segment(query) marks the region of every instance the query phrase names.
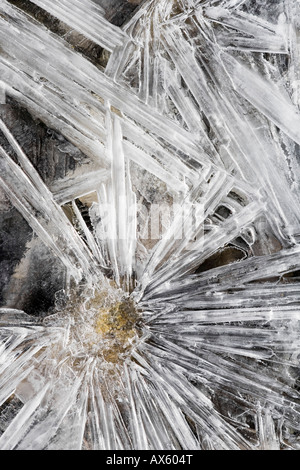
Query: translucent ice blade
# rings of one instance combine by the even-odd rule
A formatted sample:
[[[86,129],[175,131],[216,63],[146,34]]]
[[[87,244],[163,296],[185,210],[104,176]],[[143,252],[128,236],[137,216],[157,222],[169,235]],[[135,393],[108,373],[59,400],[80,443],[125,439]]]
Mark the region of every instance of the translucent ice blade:
[[[275,429],[275,424],[270,408],[263,408],[260,403],[258,405],[257,424],[259,434],[260,444],[260,450],[280,450],[280,443],[277,435]]]
[[[126,163],[122,142],[123,138],[121,124],[118,118],[114,116],[113,120],[112,145],[111,143],[112,154],[112,175],[113,205],[116,211],[117,235],[119,263],[121,268],[119,273],[130,277],[134,266],[134,262],[136,237],[136,199],[131,187],[130,175],[128,167],[128,159]]]
[[[31,74],[39,74],[63,90],[74,90],[74,83],[89,89],[99,96],[110,101],[113,106],[121,110],[137,122],[172,144],[177,145],[179,149],[199,160],[199,152],[202,148],[192,134],[184,130],[172,120],[163,116],[138,99],[130,90],[115,83],[85,59],[70,49],[62,39],[51,36],[44,28],[39,27],[16,8],[11,6],[5,0],[1,6],[3,11],[11,16],[18,24],[17,28],[3,19],[1,21],[1,30],[0,37],[1,43],[7,53],[18,58],[20,62],[19,69],[23,67],[31,69]],[[39,60],[33,64],[32,60],[33,54],[38,54]],[[6,38],[8,33],[11,37],[11,41],[7,43]],[[206,156],[202,154],[201,158],[207,161]]]
[[[93,235],[87,226],[81,214],[75,201],[73,200],[72,202],[72,206],[74,213],[76,216],[81,228],[82,229],[87,241],[87,243],[93,255],[102,267],[106,267],[106,263],[100,250],[93,236]]]
[[[5,60],[2,56],[0,59],[1,74],[6,84],[8,94],[18,100],[34,115],[47,124],[50,128],[55,129],[75,145],[86,155],[94,161],[101,161],[105,166],[105,159],[103,146],[100,140],[104,138],[104,133],[99,119],[96,127],[92,122],[95,119],[87,112],[87,116],[84,116],[84,108],[82,104],[79,111],[79,101],[72,98],[68,99],[70,88],[57,95],[57,87],[48,83],[48,86],[37,86],[36,80],[33,69],[31,74],[26,70],[21,71],[18,67],[18,60],[11,58]],[[89,95],[85,94],[84,102],[88,104],[92,105]],[[76,87],[75,82],[72,87],[73,94]],[[90,133],[93,128],[95,133]],[[92,108],[95,109],[95,101]],[[84,101],[80,99],[81,104]],[[10,85],[14,83],[13,87]]]
[[[243,96],[287,134],[289,137],[299,144],[300,140],[299,128],[300,120],[299,114],[288,97],[279,90],[277,86],[263,78],[258,73],[254,73],[234,59],[231,55],[224,53],[223,60],[234,84],[239,93]]]
[[[284,164],[286,158],[282,153],[282,148],[278,147],[275,139],[270,134],[270,125],[259,117],[254,116],[250,108],[247,114],[241,112],[240,102],[232,91],[232,83],[231,72],[225,64],[227,60],[231,63],[238,64],[236,60],[226,52],[219,54],[219,49],[213,40],[213,33],[209,24],[200,17],[199,31],[203,31],[203,38],[210,53],[208,64],[200,54],[196,58],[191,45],[178,30],[168,29],[165,33],[166,46],[173,60],[200,107],[208,118],[220,140],[224,139],[228,144],[222,158],[226,167],[234,162],[234,166],[239,168],[242,176],[254,185],[258,184],[261,191],[265,191],[266,187],[273,193],[273,198],[267,198],[270,211],[275,215],[272,219],[278,233],[283,240],[287,237],[292,237],[298,223],[298,215],[293,209],[294,205],[293,201],[297,194],[291,191],[287,166],[284,166],[285,170],[278,166],[276,157],[274,160],[274,148]],[[261,94],[260,104],[252,102],[258,110],[264,112],[268,118],[272,120],[271,114],[279,111],[279,101],[290,109],[293,115],[297,114],[286,96],[285,92],[276,87],[274,103],[270,104],[268,112],[262,110],[261,104],[264,100]],[[250,76],[254,73],[257,86],[257,93],[267,86],[268,81],[258,77],[253,71],[249,70]],[[289,111],[284,115],[281,127],[288,127]],[[213,81],[214,87],[208,87],[207,76]],[[258,161],[257,157],[262,153],[267,157]],[[278,178],[285,188],[284,192],[281,186],[279,191]],[[253,167],[252,161],[257,161],[257,166]],[[241,69],[245,71],[246,67],[241,65]],[[222,66],[222,57],[226,58]],[[268,170],[270,164],[272,168],[272,172]],[[277,111],[272,107],[278,105]],[[263,133],[261,129],[261,125],[265,128]],[[247,80],[247,76],[243,76],[243,80]],[[269,96],[268,100],[272,100],[270,93]],[[297,123],[298,116],[294,116]],[[254,168],[260,169],[257,173]],[[208,40],[208,34],[212,39]],[[240,80],[240,86],[244,86]],[[265,137],[269,134],[270,138]],[[271,146],[270,141],[274,142]]]
[[[192,310],[185,310],[183,309],[176,312],[176,321],[185,321],[192,328],[193,322],[198,323],[203,325],[211,323],[217,324],[229,322],[263,322],[268,323],[274,321],[277,327],[276,322],[290,321],[290,320],[298,322],[300,318],[298,305],[294,307],[284,306],[279,307],[273,307],[239,308],[241,307],[218,309],[207,309],[197,310],[196,307]],[[167,325],[174,320],[174,315],[165,314],[156,320],[158,326],[163,324]],[[227,305],[225,297],[223,304]],[[296,349],[299,346],[295,345]]]
[[[287,20],[286,29],[289,51],[289,58],[291,63],[289,68],[288,73],[290,77],[291,89],[291,96],[294,104],[299,108],[300,100],[299,90],[300,84],[300,70],[299,66],[300,50],[300,45],[298,32],[299,26],[299,3],[295,0],[289,0],[284,3],[285,12],[287,16]]]
[[[143,374],[137,369],[133,375],[130,371],[130,375],[138,379],[132,381],[132,387],[134,387],[134,406],[139,410],[140,418],[143,423],[143,429],[146,434],[147,443],[146,445],[151,449],[160,450],[167,449],[165,448],[176,450],[176,437],[172,435],[177,433],[170,433],[167,419],[166,419],[161,411],[159,398],[155,392],[155,386],[147,382]],[[190,434],[190,430],[188,430],[188,435]],[[136,436],[136,431],[133,432]]]
[[[1,372],[0,383],[0,404],[4,403],[15,390],[22,380],[30,374],[35,365],[35,360],[32,361],[37,353],[54,342],[58,339],[57,333],[49,331],[45,333],[41,328],[40,334],[35,336],[31,337],[31,331],[29,330],[22,339],[22,342],[18,341],[18,337],[15,345],[13,342],[13,349],[15,349],[6,359],[5,370]],[[20,347],[24,341],[29,342],[30,346],[22,355],[22,349]],[[40,341],[36,342],[36,336],[39,336]]]
[[[64,394],[57,394],[58,391],[57,386],[58,385],[56,380],[52,381],[50,389],[45,397],[46,399],[43,404],[44,406],[37,409],[35,413],[35,425],[28,429],[28,431],[18,445],[17,449],[36,450],[45,450],[51,440],[55,435],[67,413],[74,405],[81,382],[81,381],[78,377],[74,382],[67,387],[64,388]],[[55,405],[53,408],[53,399]],[[56,394],[54,391],[56,388]]]
[[[128,141],[127,140],[124,144],[127,156],[128,154],[130,159],[139,165],[144,168],[149,172],[157,177],[162,181],[166,183],[173,191],[185,193],[188,189],[188,186],[182,180],[178,179],[171,174],[166,170],[158,163],[148,154],[141,149],[135,146]]]
[[[14,325],[20,327],[24,326],[33,325],[36,323],[36,319],[33,317],[27,314],[21,310],[8,308],[0,308],[0,325],[3,326],[12,326]]]
[[[14,450],[32,425],[34,424],[36,410],[41,406],[41,403],[46,394],[50,384],[46,384],[31,400],[26,403],[5,431],[0,438],[0,450]]]
[[[211,429],[215,428],[217,421],[220,434],[215,434],[215,443],[216,449],[222,449],[224,445],[236,450],[243,440],[233,429],[226,429],[226,444],[222,441],[221,434],[221,429],[228,426],[218,415],[213,412],[213,408],[211,402],[200,391],[192,390],[193,388],[186,380],[180,369],[173,363],[172,373],[166,362],[158,360],[160,353],[157,349],[157,356],[151,355],[155,351],[155,347],[143,348],[147,355],[149,362],[153,360],[155,356],[156,360],[151,364],[151,374],[155,380],[156,388],[163,413],[167,415],[172,407],[180,404],[181,411],[193,421],[198,422],[204,433],[204,429],[211,436]],[[189,437],[193,440],[192,435],[186,430],[187,424],[184,424],[183,414],[176,412],[175,417],[173,415],[173,428],[177,438],[179,439],[183,448],[189,448],[192,444],[193,448],[196,443],[188,442]],[[164,370],[164,374],[163,378],[158,372],[161,366]],[[197,394],[197,400],[191,404]],[[181,433],[182,428],[187,432]],[[248,447],[244,441],[242,445]],[[183,388],[186,390],[183,394]]]
[[[90,193],[92,188],[98,188],[102,183],[107,181],[110,175],[109,170],[103,169],[75,176],[72,175],[63,179],[57,180],[53,182],[50,187],[51,191],[56,202],[60,205],[62,205],[73,200],[77,199]]]
[[[82,450],[83,446],[84,436],[86,426],[88,406],[87,407],[88,397],[88,379],[83,378],[76,399],[73,403],[72,406],[65,415],[64,418],[60,424],[55,436],[47,447],[47,450],[60,450],[62,446],[62,435],[63,437],[63,444],[64,450]],[[89,364],[85,369],[89,370]]]
[[[90,396],[91,406],[88,418],[88,424],[92,434],[92,442],[94,450],[128,450],[133,448],[131,439],[128,428],[122,417],[112,390],[110,390],[110,386],[101,375],[99,370],[95,369],[94,373],[91,379]],[[124,403],[123,411],[126,417],[127,404]]]
[[[177,292],[181,296],[191,288],[194,294],[212,291],[217,287],[224,289],[229,288],[229,275],[230,277],[230,285],[234,284],[235,287],[241,287],[250,282],[266,280],[271,276],[281,276],[300,267],[300,254],[298,246],[294,248],[286,249],[270,255],[252,257],[239,262],[212,269],[199,275],[189,276],[184,280],[180,281],[171,281],[170,285],[162,285],[160,292],[163,295],[171,294],[170,299],[172,298],[172,293]]]
[[[81,33],[86,37],[110,51],[114,50],[114,48],[123,44],[128,38],[125,32],[110,23],[102,17],[103,11],[99,11],[96,4],[90,0],[78,1],[74,1],[64,0],[60,1],[38,0],[33,0],[34,3],[54,16],[70,26],[77,31]]]
[[[242,307],[247,308],[256,308],[258,313],[260,309],[270,308],[270,313],[273,307],[287,308],[291,308],[291,312],[295,308],[294,316],[296,313],[298,301],[297,293],[299,288],[298,283],[293,284],[275,285],[271,285],[267,283],[262,284],[253,282],[249,285],[237,286],[230,291],[230,295],[226,295],[226,288],[216,288],[214,292],[207,290],[197,293],[197,289],[191,289],[185,293],[175,295],[177,305],[183,306],[188,309],[216,309],[224,307],[229,308],[238,308]],[[279,299],[274,307],[274,295]],[[164,298],[172,302],[172,296]],[[163,302],[164,299],[163,294],[159,299]]]
[[[140,408],[137,404],[136,400],[135,387],[134,382],[136,378],[135,375],[135,371],[128,370],[126,367],[125,372],[126,387],[128,395],[130,406],[130,424],[131,430],[133,437],[133,445],[135,449],[142,449],[149,450],[145,427],[141,415]]]
[[[273,375],[280,374],[280,368],[273,367],[269,374],[266,369],[258,371],[253,362],[247,361],[237,363],[229,358],[224,358],[220,355],[212,352],[209,354],[200,351],[193,351],[185,346],[182,347],[174,342],[165,340],[160,336],[155,338],[153,345],[142,346],[144,351],[158,359],[160,356],[166,365],[173,361],[175,369],[177,366],[181,370],[189,370],[197,381],[207,383],[211,388],[221,384],[224,392],[232,390],[232,384],[235,383],[235,390],[239,389],[241,393],[251,394],[255,400],[260,399],[266,400],[273,406],[283,409],[293,407],[294,412],[288,412],[286,419],[293,426],[299,427],[298,419],[299,413],[298,399],[299,399],[298,393],[294,391],[290,384],[279,384],[274,380]],[[282,391],[284,387],[286,399],[282,402]]]
[[[107,185],[102,185],[102,190],[99,191],[99,201],[100,221],[101,229],[104,234],[104,240],[99,240],[102,244],[106,245],[113,268],[116,281],[120,286],[122,277],[127,285],[133,272],[135,263],[136,235],[136,197],[131,188],[130,172],[128,163],[128,159],[124,153],[122,128],[119,119],[108,111],[107,118],[108,137],[107,142],[107,155],[111,162],[111,178]]]
[[[278,53],[287,53],[287,42],[285,38],[281,33],[280,29],[275,25],[264,20],[256,16],[240,11],[232,11],[226,4],[227,9],[219,6],[205,8],[203,15],[211,20],[233,29],[233,31],[237,31],[244,33],[239,35],[233,32],[230,34],[229,30],[217,33],[216,37],[219,44],[226,48],[234,48],[255,51]]]
[[[161,325],[152,326],[151,329],[159,334],[164,334],[164,336],[179,345],[188,347],[201,348],[218,353],[225,353],[252,358],[259,360],[269,360],[280,363],[284,354],[296,354],[299,348],[299,343],[297,335],[293,334],[292,329],[285,334],[279,323],[272,323],[274,327],[270,326],[267,332],[261,324],[257,324],[250,327],[243,326],[236,328],[232,325],[228,326],[221,324],[212,326],[197,323],[195,312],[190,315],[194,317],[195,323],[185,323],[183,316],[174,315],[173,320],[176,320],[177,328],[172,328],[172,320]],[[231,310],[231,318],[235,318],[235,313]],[[178,331],[179,317],[180,319],[180,334]],[[247,314],[245,311],[244,321],[247,321]],[[278,330],[282,333],[278,339]],[[275,321],[270,314],[271,322]],[[294,327],[299,326],[294,321]],[[287,358],[286,363],[290,363]],[[266,318],[268,318],[267,311]]]
[[[159,139],[150,134],[130,120],[124,119],[122,123],[123,134],[126,139],[122,145],[127,146],[127,152],[128,158],[136,162],[139,161],[141,166],[148,170],[167,183],[163,169],[164,168],[170,176],[168,185],[174,186],[176,184],[179,191],[184,190],[182,180],[188,180],[193,181],[199,178],[198,172],[189,166],[178,151],[176,153]],[[148,157],[147,161],[145,160],[146,156],[138,155],[136,150],[133,150],[133,145],[146,153]],[[163,166],[159,173],[157,171],[158,167],[157,166],[158,162]]]
[[[83,276],[101,279],[101,272],[97,265],[93,260],[89,251],[85,247],[83,242],[78,235],[67,219],[61,208],[55,202],[49,190],[38,175],[36,171],[27,158],[22,154],[24,158],[21,164],[25,165],[25,172],[13,161],[3,149],[0,149],[1,153],[1,184],[15,205],[37,234],[41,237],[42,241],[55,252],[68,269],[71,275],[78,280]]]
[[[152,294],[156,295],[154,292],[157,287],[160,291],[162,287],[162,282],[168,283],[174,276],[181,277],[185,276],[190,273],[200,265],[205,259],[213,254],[219,248],[223,246],[238,235],[242,227],[246,226],[261,213],[262,209],[254,202],[234,217],[234,223],[232,224],[228,221],[218,227],[213,232],[215,234],[207,239],[207,237],[201,238],[193,246],[192,250],[184,252],[177,257],[175,252],[173,256],[174,262],[172,266],[172,270],[168,269],[166,265],[162,267],[152,275],[152,279],[148,284],[147,289],[149,293],[146,294],[145,298],[150,295],[150,291],[153,290]],[[145,271],[145,276],[147,276],[147,267]],[[157,280],[159,276],[160,281]]]

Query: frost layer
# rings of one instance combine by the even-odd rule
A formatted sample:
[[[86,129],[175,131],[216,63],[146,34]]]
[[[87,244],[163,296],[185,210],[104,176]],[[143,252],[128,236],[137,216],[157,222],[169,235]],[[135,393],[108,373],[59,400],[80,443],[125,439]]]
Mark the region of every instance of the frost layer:
[[[261,1],[239,0],[145,0],[122,28],[112,25],[105,16],[105,9],[90,0],[35,0],[28,2],[0,0],[0,37],[1,103],[13,98],[35,117],[62,136],[86,156],[87,161],[79,170],[46,184],[7,124],[0,120],[0,129],[6,145],[0,148],[0,184],[6,196],[31,227],[36,237],[24,258],[34,246],[45,246],[60,263],[65,276],[64,291],[58,292],[54,310],[35,317],[4,303],[0,313],[0,449],[210,449],[214,450],[299,449],[300,414],[299,389],[299,271],[300,267],[299,172],[300,121],[299,108],[299,6],[297,0]],[[71,34],[85,43],[103,49],[100,61],[88,55],[83,45],[80,52],[69,43]],[[64,34],[50,31],[45,14],[63,23]],[[35,7],[43,16],[32,16]]]

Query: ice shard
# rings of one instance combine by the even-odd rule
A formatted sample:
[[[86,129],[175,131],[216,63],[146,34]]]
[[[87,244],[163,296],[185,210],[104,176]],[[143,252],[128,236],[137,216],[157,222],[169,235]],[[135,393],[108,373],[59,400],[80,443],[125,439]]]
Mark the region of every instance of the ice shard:
[[[79,0],[0,0],[0,450],[25,450],[188,451],[194,456],[198,450],[300,450],[299,360],[300,350],[300,221],[299,6],[297,0]]]

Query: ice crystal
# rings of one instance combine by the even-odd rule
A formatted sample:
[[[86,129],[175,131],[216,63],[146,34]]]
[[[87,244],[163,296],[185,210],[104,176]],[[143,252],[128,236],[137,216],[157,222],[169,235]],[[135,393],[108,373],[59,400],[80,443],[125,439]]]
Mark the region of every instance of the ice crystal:
[[[0,196],[3,253],[14,251],[8,245],[18,246],[13,260],[3,259],[3,285],[0,318],[0,449],[207,450],[299,449],[300,430],[299,369],[300,342],[299,277],[300,262],[299,175],[300,116],[299,5],[298,0],[147,0],[134,2],[83,0],[0,0],[0,99],[1,103]],[[39,309],[26,308],[30,294],[43,283],[45,301]],[[48,130],[38,148],[32,153],[30,141],[36,125]],[[126,22],[121,21],[120,4],[130,12]]]

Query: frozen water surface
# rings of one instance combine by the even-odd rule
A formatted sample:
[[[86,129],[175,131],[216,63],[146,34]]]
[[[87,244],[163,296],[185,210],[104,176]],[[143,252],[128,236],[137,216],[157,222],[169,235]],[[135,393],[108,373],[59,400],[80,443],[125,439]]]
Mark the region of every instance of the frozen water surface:
[[[138,1],[0,0],[0,93],[1,102],[0,139],[1,300],[0,317],[0,450],[80,449],[227,450],[300,450],[299,360],[300,356],[300,193],[299,189],[300,101],[300,12],[298,0],[144,0]]]

